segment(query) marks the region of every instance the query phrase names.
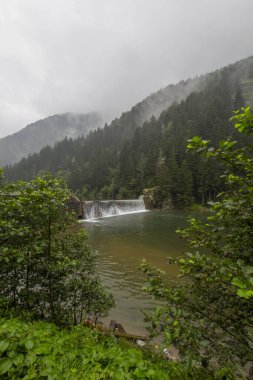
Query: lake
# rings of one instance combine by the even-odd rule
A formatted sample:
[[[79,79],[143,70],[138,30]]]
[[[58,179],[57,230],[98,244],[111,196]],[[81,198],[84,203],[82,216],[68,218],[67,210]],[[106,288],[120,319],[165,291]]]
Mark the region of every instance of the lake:
[[[176,257],[184,252],[186,248],[186,242],[175,233],[176,228],[186,226],[186,221],[189,211],[171,210],[154,210],[145,212],[100,219],[95,220],[91,222],[83,222],[82,225],[86,230],[88,234],[88,243],[93,252],[97,254],[97,268],[104,284],[115,297],[116,307],[104,321],[105,325],[108,325],[111,319],[114,319],[121,323],[128,333],[137,334],[146,334],[145,326],[141,309],[149,311],[158,303],[142,290],[145,277],[138,268],[144,258],[150,263],[166,271],[172,280],[176,280],[177,274],[177,267],[173,265],[168,265],[167,257]]]

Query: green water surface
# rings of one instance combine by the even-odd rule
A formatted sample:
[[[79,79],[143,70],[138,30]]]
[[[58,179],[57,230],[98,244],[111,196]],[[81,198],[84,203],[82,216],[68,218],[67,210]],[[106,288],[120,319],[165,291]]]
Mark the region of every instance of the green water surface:
[[[104,322],[107,326],[112,318],[122,324],[128,333],[139,334],[145,334],[146,332],[141,309],[149,311],[158,303],[142,290],[144,283],[144,276],[138,269],[143,259],[156,266],[166,271],[172,280],[177,281],[177,267],[172,265],[168,265],[168,257],[176,257],[182,254],[187,249],[186,242],[175,233],[176,229],[186,226],[186,220],[189,215],[189,211],[173,210],[155,210],[140,213],[118,216],[96,220],[92,222],[84,222],[82,225],[86,230],[88,234],[88,243],[91,248],[97,255],[97,263],[98,271],[108,289],[114,295],[116,302],[116,308],[114,308]]]

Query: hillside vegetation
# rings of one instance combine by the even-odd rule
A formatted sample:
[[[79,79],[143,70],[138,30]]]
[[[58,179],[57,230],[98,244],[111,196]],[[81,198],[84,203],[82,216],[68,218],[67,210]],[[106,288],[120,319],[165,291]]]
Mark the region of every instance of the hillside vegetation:
[[[37,378],[60,379],[186,379],[247,380],[252,372],[253,280],[252,241],[253,207],[253,166],[252,145],[249,140],[253,133],[253,115],[248,106],[233,117],[237,131],[248,138],[248,143],[242,144],[231,139],[220,141],[217,148],[211,147],[208,141],[196,136],[189,140],[188,149],[204,154],[207,160],[221,161],[225,168],[220,179],[226,187],[226,192],[219,194],[219,201],[212,203],[212,212],[204,222],[190,217],[188,228],[178,232],[189,240],[191,252],[168,263],[179,266],[181,281],[171,282],[171,278],[164,272],[144,262],[141,269],[147,275],[145,289],[162,302],[146,319],[149,323],[150,338],[156,335],[163,337],[163,344],[156,350],[151,346],[140,349],[113,337],[104,330],[100,331],[95,327],[98,317],[105,315],[113,305],[113,300],[103,287],[94,271],[94,258],[85,244],[85,235],[80,232],[70,233],[75,219],[66,206],[69,192],[64,183],[51,177],[37,179],[28,183],[21,181],[11,185],[4,182],[0,170],[0,238],[1,242],[0,269],[0,376],[4,379],[33,379]],[[178,349],[180,361],[164,361],[163,348],[172,345]],[[89,315],[93,317],[93,329],[87,329],[83,324],[91,326]]]
[[[208,139],[215,147],[218,141],[226,138],[231,135],[243,144],[245,138],[238,135],[229,120],[234,110],[251,103],[253,98],[253,58],[251,57],[206,75],[193,81],[183,82],[177,87],[172,87],[174,92],[181,88],[180,94],[189,92],[188,96],[182,101],[177,97],[179,102],[175,102],[162,112],[158,118],[152,116],[150,120],[143,123],[143,115],[147,113],[148,101],[140,103],[105,127],[92,132],[85,138],[67,139],[59,143],[53,148],[49,147],[43,148],[39,154],[35,154],[4,170],[7,179],[12,180],[21,179],[30,180],[33,176],[47,172],[64,177],[71,189],[84,199],[136,198],[146,189],[154,189],[156,202],[156,206],[161,206],[163,201],[170,200],[177,206],[186,206],[195,202],[204,204],[208,201],[214,199],[223,188],[220,178],[221,165],[214,164],[212,160],[199,159],[195,154],[188,154],[185,148],[187,140],[195,135]],[[159,97],[166,96],[166,90],[153,95],[147,99],[154,99],[157,106]],[[148,116],[155,112],[152,105]]]
[[[19,131],[0,140],[0,165],[12,164],[18,161],[22,158],[39,151],[47,145],[52,146],[57,142],[66,138],[76,138],[80,136],[86,136],[90,131],[102,126],[102,118],[96,113],[80,114],[74,113],[63,113],[65,114],[54,115],[35,122],[27,126]]]

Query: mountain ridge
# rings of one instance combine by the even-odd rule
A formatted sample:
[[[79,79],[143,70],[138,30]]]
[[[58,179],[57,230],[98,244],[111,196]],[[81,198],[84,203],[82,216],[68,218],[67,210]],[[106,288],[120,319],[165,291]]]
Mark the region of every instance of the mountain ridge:
[[[71,189],[84,199],[129,199],[140,196],[144,189],[160,188],[156,198],[159,205],[172,198],[174,203],[180,206],[188,205],[192,202],[203,203],[215,198],[222,189],[219,177],[219,168],[186,154],[187,140],[196,135],[209,140],[215,145],[221,140],[234,135],[233,125],[229,122],[234,110],[253,103],[253,56],[230,65],[199,78],[198,91],[192,91],[181,103],[173,102],[167,109],[163,110],[158,118],[152,117],[141,125],[141,118],[146,118],[151,107],[149,102],[144,101],[133,106],[131,110],[122,114],[120,118],[113,120],[110,125],[92,131],[84,138],[79,138],[75,140],[65,140],[56,144],[54,148],[43,148],[39,154],[33,155],[12,166],[5,169],[5,175],[7,180],[15,180],[20,179],[29,180],[37,175],[50,172],[55,175],[64,177]],[[188,84],[183,80],[180,85],[182,90]],[[164,97],[161,96],[161,105]],[[236,135],[236,139],[241,137]]]
[[[0,139],[0,165],[5,165],[12,164],[29,155],[38,152],[47,145],[52,146],[57,142],[66,138],[76,138],[83,135],[87,135],[90,131],[103,125],[103,121],[100,115],[96,112],[87,113],[85,114],[68,112],[66,113],[52,115],[29,124],[17,132]]]
[[[28,133],[34,134],[34,128],[57,117],[70,116],[78,117],[78,115],[99,115],[98,113],[78,114],[69,112],[67,113],[52,115],[29,124],[20,130],[10,135],[4,137],[0,139],[0,166],[3,166],[13,164],[26,157],[30,154],[37,153],[46,146],[52,146],[57,142],[67,137],[75,138],[80,137],[82,133],[75,134],[74,128],[71,134],[60,135],[56,139],[51,133],[51,137],[40,135],[40,144],[38,144],[36,148],[31,148],[31,144],[34,144],[34,140],[32,136],[30,145],[25,140],[29,138]],[[121,116],[113,119],[110,124],[118,124],[120,120],[128,117],[128,114],[135,114],[136,116],[134,123],[135,126],[139,126],[150,119],[153,116],[158,117],[161,112],[175,102],[179,102],[192,92],[194,90],[200,89],[202,77],[197,77],[181,81],[175,84],[170,84],[149,95],[133,106],[130,110],[123,112]],[[103,127],[104,125],[101,116],[99,121],[91,128],[87,128],[84,134],[85,136],[92,130]]]
[[[0,139],[0,166],[13,164],[30,154],[37,153],[47,145],[52,146],[59,141],[65,138],[76,138],[82,135],[86,136],[90,131],[104,126],[101,116],[96,112],[84,114],[80,114],[69,112],[67,113],[52,115],[27,125],[26,127],[13,134]],[[183,80],[175,84],[170,84],[149,95],[133,106],[130,110],[123,112],[121,116],[114,119],[109,123],[110,127],[115,129],[117,137],[121,139],[130,138],[135,128],[142,125],[153,117],[159,117],[161,113],[174,103],[179,103],[194,91],[202,91],[205,87],[207,78],[213,75],[224,68],[221,68],[210,73],[201,75],[194,78]],[[61,119],[62,118],[69,119],[68,132],[60,133],[54,127],[55,122],[51,123],[55,118]],[[88,126],[81,131],[79,127],[74,121],[79,118],[85,117],[85,115],[95,116],[95,123],[93,119],[90,127]],[[251,59],[253,57],[249,57],[227,66],[239,66]],[[50,126],[44,134],[35,127],[39,126],[43,127],[43,124],[49,123]],[[118,133],[118,128],[123,128],[125,133]],[[65,129],[66,119],[62,123]],[[84,120],[84,124],[87,124],[87,120]],[[72,129],[70,124],[74,124]]]

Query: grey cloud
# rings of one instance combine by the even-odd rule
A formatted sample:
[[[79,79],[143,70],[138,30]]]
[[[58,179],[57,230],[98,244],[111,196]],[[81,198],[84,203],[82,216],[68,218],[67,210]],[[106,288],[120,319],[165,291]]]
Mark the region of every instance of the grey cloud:
[[[22,128],[27,124],[54,113],[101,111],[109,118],[115,117],[151,93],[166,85],[204,73],[246,57],[252,55],[253,37],[253,27],[252,18],[253,4],[252,0],[100,0],[1,0],[0,7],[0,134],[0,138]]]

